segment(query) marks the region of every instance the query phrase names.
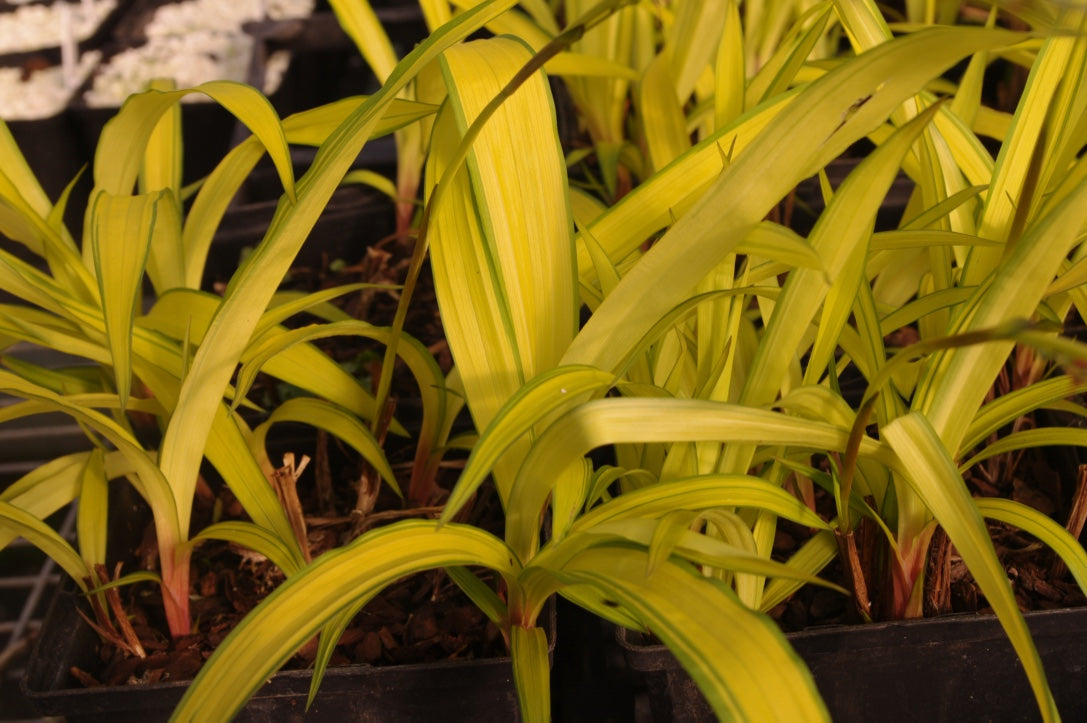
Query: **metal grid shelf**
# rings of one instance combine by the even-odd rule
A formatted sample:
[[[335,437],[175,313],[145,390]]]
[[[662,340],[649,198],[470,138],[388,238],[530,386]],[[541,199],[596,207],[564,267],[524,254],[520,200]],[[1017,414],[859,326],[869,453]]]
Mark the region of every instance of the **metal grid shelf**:
[[[24,540],[18,539],[5,549],[6,557],[0,557],[0,720],[36,720],[36,715],[23,698],[19,686],[31,648],[52,595],[60,583],[62,574],[52,560],[45,559]],[[74,505],[68,509],[59,531],[66,537],[72,537],[76,514]],[[37,563],[27,562],[16,565],[19,569],[8,575],[7,557],[17,557],[29,560],[37,558]],[[38,565],[37,570],[33,570],[34,563]]]

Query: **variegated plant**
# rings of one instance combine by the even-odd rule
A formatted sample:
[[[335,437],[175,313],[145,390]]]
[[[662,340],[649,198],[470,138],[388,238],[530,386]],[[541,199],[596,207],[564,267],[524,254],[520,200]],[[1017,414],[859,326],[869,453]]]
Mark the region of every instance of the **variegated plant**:
[[[81,246],[62,224],[67,195],[54,206],[42,192],[5,127],[0,126],[0,230],[40,260],[36,267],[5,249],[0,252],[0,285],[18,301],[5,303],[0,314],[0,341],[5,349],[19,341],[55,350],[76,359],[68,369],[46,370],[4,355],[0,390],[23,401],[3,407],[4,421],[57,410],[71,416],[87,431],[89,451],[57,458],[0,493],[2,545],[22,534],[41,546],[81,585],[100,579],[94,568],[106,563],[108,480],[127,478],[150,506],[157,538],[160,584],[171,634],[189,633],[189,558],[200,541],[219,537],[259,550],[291,575],[308,560],[308,552],[269,482],[273,471],[263,444],[268,426],[283,421],[305,422],[333,433],[361,452],[392,486],[397,482],[378,444],[364,422],[374,416],[374,396],[309,342],[331,334],[355,334],[385,341],[389,332],[355,320],[287,331],[282,322],[351,290],[351,286],[302,297],[282,296],[244,310],[252,325],[243,330],[217,316],[223,301],[199,290],[207,251],[228,203],[264,152],[272,156],[299,220],[290,237],[297,251],[324,202],[300,203],[288,152],[288,142],[319,143],[364,101],[352,98],[281,122],[266,99],[250,87],[217,81],[196,88],[228,108],[253,129],[256,135],[235,148],[200,187],[185,214],[180,162],[180,98],[191,90],[154,89],[131,98],[105,127],[98,150]],[[235,386],[221,386],[198,417],[184,414],[189,403],[179,399],[208,330],[224,325],[242,335],[229,365],[240,367]],[[253,523],[224,523],[189,532],[199,464],[206,456],[240,500]],[[314,395],[284,403],[252,431],[238,414],[256,371],[266,372]],[[430,355],[406,336],[398,348],[421,381],[426,419],[435,431],[441,426],[441,377]],[[173,421],[180,416],[209,435],[203,440],[186,442],[169,458],[140,443],[131,423],[135,414],[154,416],[171,441],[178,433]],[[77,497],[80,502],[77,552],[43,521]],[[429,107],[398,101],[372,130],[383,134],[433,112]],[[145,313],[144,278],[155,292]],[[166,469],[167,458],[184,471]],[[126,579],[148,578],[144,572]]]
[[[826,716],[807,673],[766,618],[754,611],[813,577],[837,552],[834,530],[781,487],[791,473],[827,456],[843,460],[837,489],[844,513],[855,495],[841,491],[847,469],[868,484],[895,479],[885,490],[916,501],[946,528],[995,604],[1029,672],[1044,716],[1056,717],[1052,698],[978,512],[1000,509],[1047,537],[1082,577],[1087,557],[1056,525],[1020,508],[972,501],[952,461],[958,456],[933,429],[924,404],[878,419],[885,436],[865,437],[862,412],[835,392],[839,366],[852,360],[884,399],[895,396],[907,359],[883,352],[883,326],[968,302],[974,288],[922,299],[897,318],[869,301],[883,288],[869,267],[885,249],[977,249],[993,242],[976,234],[926,229],[977,195],[946,188],[942,198],[917,200],[918,228],[874,238],[874,213],[899,167],[918,174],[923,151],[953,131],[969,139],[954,104],[934,105],[924,88],[959,59],[1020,44],[1024,36],[992,29],[933,27],[892,40],[874,39],[862,55],[795,73],[753,107],[734,101],[710,134],[605,210],[568,193],[547,90],[537,69],[583,30],[576,24],[533,54],[531,44],[509,36],[450,47],[440,58],[448,99],[437,119],[429,155],[421,243],[429,244],[442,315],[461,386],[481,435],[439,521],[399,523],[372,532],[294,575],[234,631],[213,656],[174,714],[179,721],[231,715],[296,648],[319,630],[335,630],[391,581],[414,572],[443,567],[506,634],[525,718],[548,718],[546,641],[536,619],[547,597],[556,592],[620,624],[652,630],[674,651],[722,718],[801,720]],[[829,199],[827,210],[807,242],[761,219],[801,180],[812,175],[865,135],[881,145]],[[996,348],[1014,338],[1055,347],[1028,324],[1006,323],[1034,312],[1037,302],[1000,317],[994,312],[976,329],[953,327],[918,351],[941,350],[929,363]],[[450,521],[488,476],[493,477],[506,513],[505,535],[499,537]],[[822,531],[786,566],[768,561],[774,525],[784,516]],[[864,5],[841,2],[835,11],[852,38],[872,17]],[[1074,377],[1017,398],[1026,410],[1070,393]],[[1079,223],[1071,201],[1045,214],[1038,236]],[[593,468],[585,454],[603,445],[617,445],[624,468]],[[489,568],[500,580],[496,590],[469,571],[471,565]],[[1013,405],[984,410],[976,417],[998,425]],[[579,332],[574,315],[583,301],[594,314]],[[410,69],[432,45],[429,41],[397,67]],[[833,521],[848,536],[854,516]],[[628,489],[612,498],[607,491],[617,479]],[[951,165],[972,170],[967,154]],[[571,219],[586,221],[574,235]]]
[[[938,523],[950,536],[1000,615],[1030,673],[1044,715],[1056,715],[1038,662],[980,515],[1021,525],[1073,560],[1077,581],[1086,580],[1083,549],[1056,524],[1034,511],[1005,501],[972,502],[951,459],[969,466],[989,455],[1034,444],[1082,444],[1085,438],[1073,430],[1042,430],[1013,434],[972,459],[972,449],[1004,424],[1083,389],[1076,372],[1057,376],[981,407],[1015,339],[1045,344],[1036,332],[1025,333],[1024,318],[1063,318],[1078,296],[1079,276],[1072,272],[1084,218],[1076,215],[1079,175],[1061,176],[1053,168],[1075,169],[1081,137],[1073,118],[1079,118],[1075,89],[1084,77],[1075,36],[1047,40],[1033,69],[1035,79],[1015,118],[1004,119],[1005,147],[994,165],[965,121],[978,118],[991,133],[1000,114],[980,110],[977,98],[986,55],[978,53],[956,97],[939,109],[927,93],[894,110],[890,118],[900,124],[928,105],[934,121],[902,165],[919,184],[900,231],[872,236],[873,213],[904,151],[892,121],[869,135],[883,145],[836,191],[808,240],[824,262],[822,269],[760,264],[751,252],[738,273],[731,258],[697,287],[705,296],[672,308],[698,305],[698,316],[684,325],[661,324],[661,311],[684,298],[670,282],[653,291],[654,310],[619,292],[639,289],[636,274],[690,284],[697,274],[689,267],[692,251],[717,254],[723,237],[744,237],[728,229],[740,201],[705,206],[705,240],[698,243],[684,216],[619,283],[606,258],[595,263],[604,300],[580,338],[586,345],[571,361],[623,364],[668,395],[713,395],[751,407],[776,406],[807,419],[855,429],[851,448],[831,459],[841,464],[832,478],[813,469],[785,438],[777,450],[733,444],[674,449],[627,448],[624,467],[648,467],[657,477],[703,469],[733,472],[759,465],[768,478],[781,482],[796,469],[824,479],[839,500],[839,531],[845,539],[859,515],[878,520],[887,534],[893,588],[882,594],[889,615],[919,615],[923,572],[931,536]],[[840,3],[843,25],[874,66],[891,36],[873,9],[863,3]],[[858,409],[837,393],[837,375],[852,362],[870,382],[872,393]],[[975,432],[942,448],[930,430],[929,411],[936,410]],[[918,321],[923,341],[890,363],[883,336]],[[619,209],[590,226],[586,234],[617,263],[634,248],[615,246],[609,221]],[[820,534],[795,560],[815,572],[838,548],[829,534]],[[768,606],[781,600],[789,584],[747,582],[748,604]],[[870,107],[891,80],[860,96],[837,121],[842,128]],[[765,515],[751,527],[755,548],[768,554],[776,521]],[[921,385],[904,360],[936,350],[923,384],[938,384],[938,393]],[[908,466],[862,435],[872,401],[881,438]],[[764,223],[746,234],[746,240],[790,237],[782,229]],[[634,191],[630,216],[643,215],[651,197]],[[1043,244],[1012,258],[1006,239]],[[758,326],[740,315],[752,307],[745,299],[758,298]],[[1064,13],[1065,32],[1080,30],[1077,13]],[[642,358],[638,332],[651,336],[650,357]],[[676,163],[676,177],[690,176],[695,164]],[[1000,176],[1010,179],[984,194],[982,204],[973,200]],[[1021,56],[1039,47],[1031,40],[1010,52]],[[631,332],[629,343],[616,347],[614,331]],[[974,304],[993,309],[983,321],[973,316]],[[768,162],[764,172],[775,175],[787,171]],[[931,29],[916,34],[920,38],[954,30]],[[943,368],[958,368],[958,376],[943,377]],[[1056,266],[1036,267],[1047,255]],[[739,134],[729,148],[745,147]],[[748,158],[742,149],[732,167]],[[905,69],[884,76],[903,79]],[[777,274],[789,272],[778,289]]]

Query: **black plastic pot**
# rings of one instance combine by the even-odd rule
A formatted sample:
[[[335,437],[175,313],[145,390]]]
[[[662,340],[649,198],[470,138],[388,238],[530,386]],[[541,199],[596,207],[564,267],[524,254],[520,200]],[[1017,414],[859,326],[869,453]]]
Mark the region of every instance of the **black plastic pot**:
[[[321,267],[337,258],[353,264],[363,257],[368,246],[394,232],[394,213],[391,200],[360,186],[348,186],[336,190],[317,221],[306,242],[295,258],[295,266]],[[261,242],[274,214],[281,188],[278,179],[270,174],[255,173],[242,191],[248,196],[258,193],[268,200],[236,204],[228,210],[208,251],[204,282],[205,288],[229,280],[237,268],[242,255]]]
[[[32,120],[13,120],[6,123],[21,152],[50,199],[55,201],[63,190],[75,177],[84,163],[84,157],[69,116],[65,112],[47,118]]]
[[[278,89],[269,97],[277,111],[284,115],[308,109],[336,99],[375,92],[381,86],[352,41],[343,30],[332,11],[316,11],[309,17],[278,20],[265,20],[246,24],[245,29],[254,39],[254,53],[250,66],[248,82],[255,87],[263,87],[268,58],[276,51],[290,52],[290,62]],[[398,54],[404,56],[428,35],[421,9],[415,3],[401,3],[388,6],[375,5],[374,11]]]
[[[238,715],[236,721],[287,721],[309,719],[362,722],[431,720],[454,721],[512,721],[520,717],[510,657],[497,658],[382,667],[359,665],[329,668],[313,705],[305,711],[311,671],[286,671],[275,674]],[[97,637],[76,611],[79,595],[69,587],[58,593],[43,624],[42,634],[30,659],[22,685],[24,695],[42,716],[62,716],[71,723],[165,721],[188,688],[190,680],[118,687],[72,688],[71,666],[91,667],[95,663]],[[553,654],[555,625],[554,606],[550,604],[544,613]]]
[[[1028,721],[1041,719],[1023,669],[998,621],[993,616],[955,615],[942,618],[888,622],[859,626],[835,626],[787,635],[790,643],[809,667],[833,720],[843,723],[877,721],[884,723],[927,721]],[[1087,608],[1025,613],[1063,720],[1087,720]],[[617,636],[632,669],[639,673],[648,691],[654,720],[707,721],[715,720],[697,687],[664,645],[642,645],[640,634],[620,629]]]

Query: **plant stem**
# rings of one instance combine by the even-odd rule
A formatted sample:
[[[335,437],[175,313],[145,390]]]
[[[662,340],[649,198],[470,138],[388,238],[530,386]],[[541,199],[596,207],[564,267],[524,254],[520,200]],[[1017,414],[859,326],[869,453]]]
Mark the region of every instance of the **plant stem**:
[[[840,529],[835,529],[835,536],[853,595],[856,610],[865,622],[872,622],[871,605],[868,593],[868,588],[853,529],[844,532]]]
[[[162,579],[161,585],[164,610],[171,636],[175,639],[187,635],[191,632],[191,624],[189,596],[191,545],[181,544],[159,556]]]

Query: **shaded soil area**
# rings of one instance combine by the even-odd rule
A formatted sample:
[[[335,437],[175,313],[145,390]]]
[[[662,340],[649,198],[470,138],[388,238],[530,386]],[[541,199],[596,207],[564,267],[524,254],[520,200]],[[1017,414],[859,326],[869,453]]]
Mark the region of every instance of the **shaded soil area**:
[[[172,641],[166,631],[159,586],[142,584],[119,588],[118,595],[144,656],[125,643],[123,630],[109,635],[121,637],[117,644],[101,643],[99,653],[101,669],[71,671],[85,686],[139,684],[189,679],[242,618],[283,581],[284,574],[265,558],[222,541],[204,543],[193,558],[191,594],[193,634]],[[367,664],[381,665],[506,656],[507,646],[499,631],[442,571],[408,577],[390,586],[358,613],[336,646],[331,665]],[[308,537],[312,556],[345,543],[367,528],[406,516],[433,516],[434,509],[415,511],[392,509],[391,501],[383,499],[375,520],[366,521],[349,514],[336,518],[309,517]],[[237,504],[226,490],[210,495],[207,487],[197,510],[203,517],[217,510],[237,511]],[[311,667],[316,653],[316,637],[300,649],[285,667],[295,669]],[[144,557],[154,556],[154,533],[148,525],[140,551]],[[486,494],[475,509],[484,515],[493,514]]]
[[[202,543],[193,558],[191,596],[194,634],[171,641],[162,613],[161,593],[157,585],[139,584],[115,590],[144,655],[140,655],[121,630],[109,634],[117,643],[100,645],[101,669],[72,671],[85,686],[139,684],[191,678],[236,624],[285,579],[282,572],[263,557],[222,541]],[[501,633],[443,572],[439,571],[400,580],[364,607],[343,635],[330,664],[382,665],[505,656],[509,652]],[[423,507],[412,509],[383,484],[359,456],[329,436],[290,425],[277,425],[269,438],[269,451],[275,464],[283,453],[312,457],[311,468],[296,488],[311,557],[345,544],[370,529],[402,518],[435,518],[463,457],[448,455],[439,471],[438,489]],[[335,302],[345,313],[379,326],[391,324],[399,297],[398,285],[410,261],[410,246],[391,235],[363,251],[356,261],[322,258],[322,263],[292,268],[289,288],[307,292],[359,281],[386,287],[352,293]],[[442,334],[429,269],[423,269],[405,325],[405,331],[425,343],[444,372],[453,365]],[[327,353],[366,384],[377,385],[384,347],[354,336],[321,343]],[[194,504],[193,531],[222,519],[245,519],[244,511],[226,487],[215,482],[213,470],[206,470]],[[418,386],[402,363],[398,363],[392,388],[393,413],[411,432],[418,423]],[[501,529],[501,509],[492,489],[485,486],[459,519],[498,533]],[[385,451],[405,493],[415,451],[413,440],[388,436]],[[123,569],[157,569],[154,531],[151,525],[129,531],[139,541],[138,554]],[[250,397],[268,409],[296,392],[272,379],[261,379]],[[300,650],[285,667],[305,668],[314,664],[316,638]],[[119,504],[127,506],[123,518],[130,519],[142,502],[133,495]],[[307,324],[313,319],[302,317],[292,323]],[[470,425],[465,417],[455,429]]]
[[[1076,466],[1067,459],[1053,459],[1043,451],[1029,450],[1011,466],[1005,459],[967,474],[967,484],[975,495],[1011,499],[1036,509],[1064,524],[1072,513],[1076,497],[1084,492],[1077,484]],[[996,551],[1008,575],[1021,611],[1087,606],[1087,598],[1052,550],[1030,535],[1008,525],[990,521],[988,527]],[[786,632],[796,632],[820,625],[861,623],[850,599],[826,588],[806,585],[790,599],[776,606],[770,613]],[[949,545],[946,568],[941,572],[946,578],[946,588],[941,596],[930,588],[940,572],[931,566],[926,576],[930,586],[926,591],[926,616],[956,613],[993,613],[988,602],[957,552]],[[785,561],[812,535],[808,529],[784,520],[779,522],[774,558]],[[845,570],[836,558],[820,575],[849,589]],[[828,520],[833,514],[833,500],[819,489],[816,494],[818,511]],[[935,557],[943,533],[938,531],[931,548]]]

